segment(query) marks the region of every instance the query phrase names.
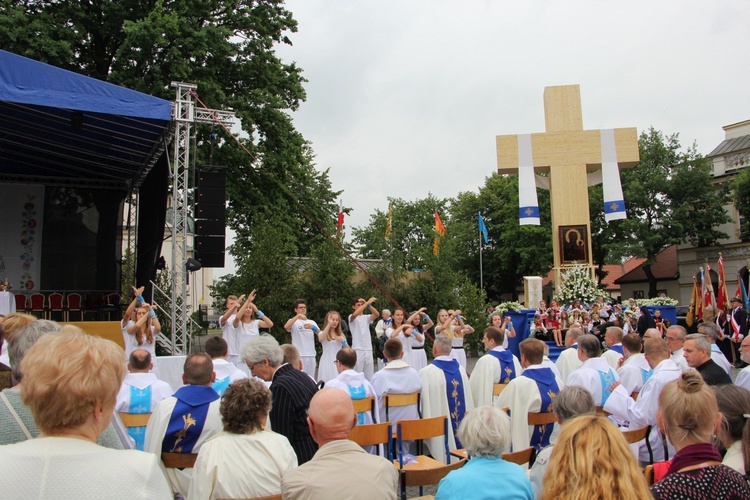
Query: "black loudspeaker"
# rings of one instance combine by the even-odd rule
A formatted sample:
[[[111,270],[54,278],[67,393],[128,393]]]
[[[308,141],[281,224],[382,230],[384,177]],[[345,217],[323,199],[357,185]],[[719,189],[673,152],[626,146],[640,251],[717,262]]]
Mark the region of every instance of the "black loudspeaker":
[[[226,203],[226,167],[205,165],[198,168],[195,213],[195,239],[194,243],[195,257],[203,267],[224,267],[225,249]]]
[[[225,240],[224,236],[196,236],[194,240],[194,252],[196,260],[198,260],[204,268],[209,268],[224,267],[225,263]]]

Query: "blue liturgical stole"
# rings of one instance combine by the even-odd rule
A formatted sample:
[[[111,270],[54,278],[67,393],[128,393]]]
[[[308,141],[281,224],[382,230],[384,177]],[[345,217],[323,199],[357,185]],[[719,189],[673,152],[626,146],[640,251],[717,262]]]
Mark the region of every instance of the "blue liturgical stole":
[[[222,379],[217,379],[212,383],[212,387],[221,397],[228,387],[230,383],[231,375]]]
[[[138,414],[151,413],[151,402],[152,390],[150,385],[142,390],[130,385],[130,401],[127,413]],[[146,426],[140,426],[138,427],[131,427],[127,428],[127,432],[133,439],[138,450],[143,451],[144,447]]]
[[[623,347],[621,344],[619,345],[612,345],[614,346],[610,347],[610,350],[614,351],[624,356]]]
[[[162,452],[185,453],[191,453],[202,432],[206,419],[210,403],[220,398],[213,388],[205,386],[189,385],[181,388],[173,395],[178,400],[172,413],[162,445]]]
[[[364,385],[357,386],[359,387],[348,386],[350,396],[352,400],[360,400],[366,398],[366,390]],[[361,425],[365,424],[365,416],[367,412],[359,412],[357,415],[357,425]]]
[[[642,368],[639,368],[641,372],[643,380],[644,385],[649,378],[650,378],[653,373],[653,370],[646,370]]]
[[[614,371],[610,368],[606,373],[596,370],[599,375],[602,387],[602,400],[600,404],[602,406],[605,404],[608,398],[611,394],[610,386],[616,381]]]
[[[466,412],[466,408],[464,390],[458,361],[454,360],[449,361],[439,360],[434,360],[433,364],[444,372],[446,383],[446,394],[449,410],[449,416],[455,441],[457,448],[463,448],[456,434],[458,427]]]
[[[501,366],[500,383],[506,384],[516,377],[515,367],[513,360],[513,356],[511,352],[507,350],[501,351],[496,351],[492,350],[488,353],[499,360]]]
[[[559,392],[559,388],[554,374],[550,368],[525,370],[521,375],[535,381],[541,397],[541,407],[540,412],[546,413],[552,411],[552,402]],[[534,447],[539,451],[550,444],[549,440],[554,428],[554,423],[543,425],[535,425],[529,445]]]

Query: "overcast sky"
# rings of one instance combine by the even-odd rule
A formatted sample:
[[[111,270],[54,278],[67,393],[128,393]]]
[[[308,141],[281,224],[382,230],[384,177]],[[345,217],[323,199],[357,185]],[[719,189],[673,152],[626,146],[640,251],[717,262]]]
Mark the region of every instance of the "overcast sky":
[[[387,210],[388,196],[412,200],[428,196],[451,197],[462,191],[476,191],[496,168],[495,135],[544,132],[543,94],[545,86],[580,84],[585,129],[636,127],[639,133],[651,126],[668,133],[679,133],[683,147],[697,141],[698,151],[706,155],[724,139],[722,126],[750,119],[750,67],[747,54],[750,38],[750,3],[745,0],[547,1],[288,0],[285,4],[299,24],[299,32],[290,35],[293,47],[281,46],[276,52],[286,62],[294,61],[305,71],[307,100],[293,116],[297,129],[312,143],[318,168],[329,168],[333,188],[341,191],[344,205],[353,209],[346,222],[348,228],[366,226],[374,209]]]

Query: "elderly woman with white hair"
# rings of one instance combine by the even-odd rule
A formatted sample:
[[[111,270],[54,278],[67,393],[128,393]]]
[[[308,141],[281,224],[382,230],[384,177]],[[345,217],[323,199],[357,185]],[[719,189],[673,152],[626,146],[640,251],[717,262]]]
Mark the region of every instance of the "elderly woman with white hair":
[[[501,459],[502,450],[510,443],[510,417],[499,409],[488,405],[475,408],[465,416],[458,429],[458,436],[471,459],[460,469],[451,472],[440,481],[435,499],[440,500],[457,499],[466,500],[501,497],[505,499],[526,499],[530,500],[534,498],[533,490],[524,470],[516,464]]]
[[[97,445],[97,438],[108,427],[114,411],[118,391],[126,373],[122,349],[112,342],[76,330],[62,334],[42,336],[26,354],[22,363],[23,375],[21,399],[30,409],[41,434],[36,438],[0,447],[0,490],[4,498],[91,498],[166,499],[172,496],[157,456],[133,450],[114,450]]]

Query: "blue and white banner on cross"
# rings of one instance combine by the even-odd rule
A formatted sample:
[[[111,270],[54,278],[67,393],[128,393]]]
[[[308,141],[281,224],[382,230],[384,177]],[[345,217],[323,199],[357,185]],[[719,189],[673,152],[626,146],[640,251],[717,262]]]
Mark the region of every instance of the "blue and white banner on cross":
[[[604,129],[600,131],[602,160],[602,179],[605,220],[608,222],[626,218],[626,211],[618,166],[614,130],[615,129]]]
[[[531,139],[531,134],[518,134],[518,174],[519,196],[519,221],[520,225],[540,225],[540,220],[539,207],[536,189],[536,180],[534,172]]]

